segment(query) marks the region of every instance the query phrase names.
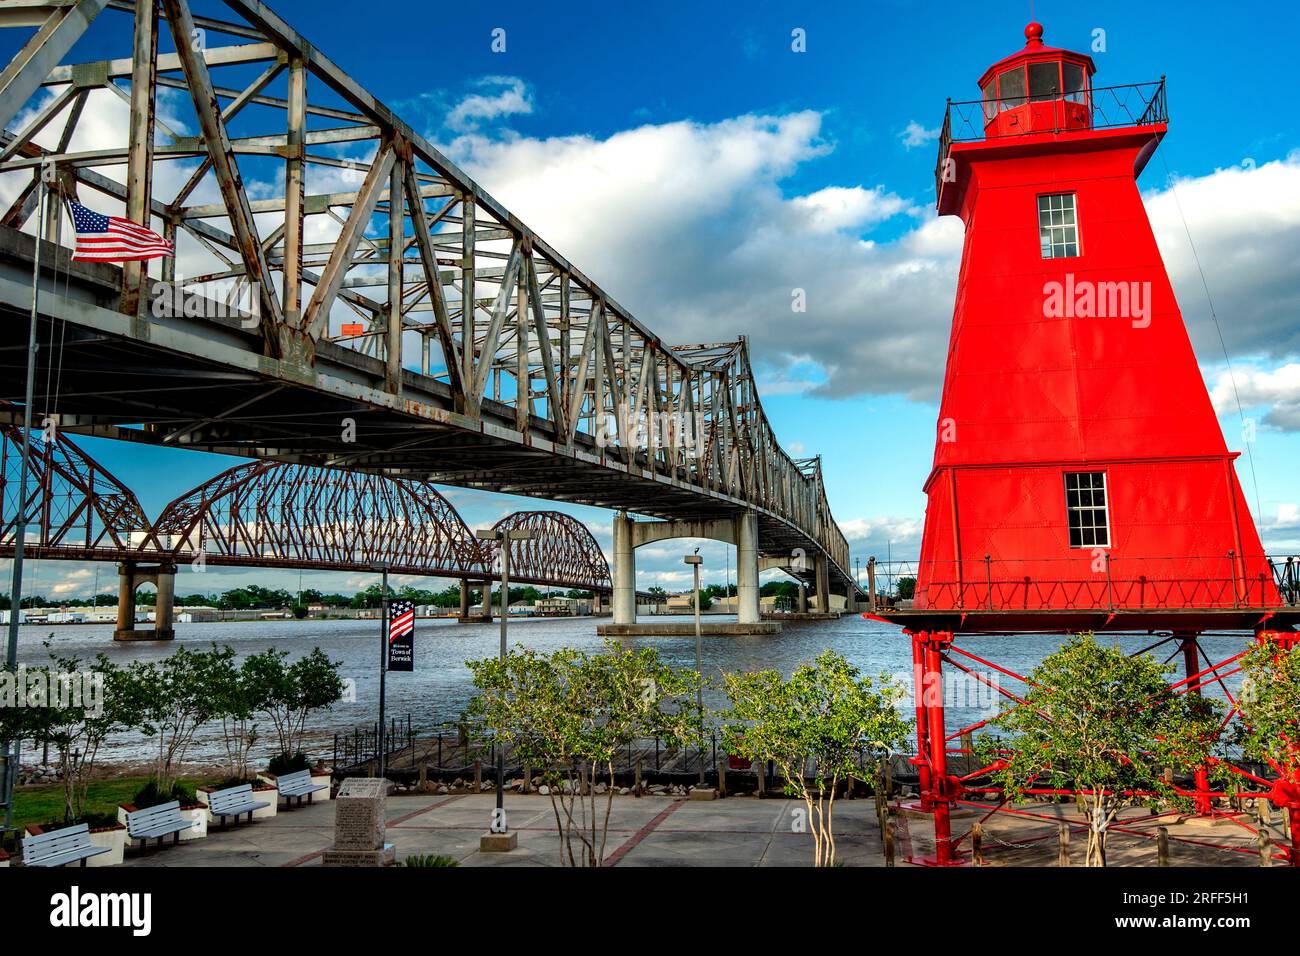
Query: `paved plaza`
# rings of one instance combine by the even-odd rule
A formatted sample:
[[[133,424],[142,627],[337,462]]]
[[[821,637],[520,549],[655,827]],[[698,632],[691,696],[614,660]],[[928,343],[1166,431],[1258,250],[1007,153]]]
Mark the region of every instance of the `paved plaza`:
[[[606,866],[809,866],[812,860],[812,836],[794,829],[803,805],[796,800],[737,797],[714,801],[696,801],[665,796],[614,797],[606,853]],[[505,804],[511,827],[518,835],[518,848],[508,853],[480,853],[479,844],[496,802],[493,794],[428,795],[396,793],[386,799],[387,840],[395,845],[398,861],[417,854],[449,855],[463,866],[560,866],[560,848],[551,801],[544,796],[507,794]],[[223,830],[213,827],[206,839],[127,853],[125,866],[319,866],[334,837],[334,803],[324,802],[281,813],[270,819]],[[1170,826],[1172,866],[1257,866],[1253,835],[1231,822],[1154,818],[1142,811],[1130,814],[1110,839],[1109,863],[1115,866],[1156,866],[1155,827]],[[984,820],[984,856],[988,866],[1056,866],[1059,820],[1070,823],[1072,864],[1082,866],[1085,838],[1082,820],[1074,806],[1033,805],[1025,815],[998,814]],[[845,867],[885,866],[884,851],[872,799],[836,800],[835,812],[838,859]],[[933,836],[928,817],[897,814],[897,865],[908,866],[908,856],[924,857],[933,851]],[[989,811],[962,809],[954,817],[954,835],[961,835]]]

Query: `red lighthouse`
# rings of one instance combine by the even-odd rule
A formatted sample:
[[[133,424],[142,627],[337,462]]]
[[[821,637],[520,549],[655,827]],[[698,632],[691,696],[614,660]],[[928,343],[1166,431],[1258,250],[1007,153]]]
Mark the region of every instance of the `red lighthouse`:
[[[945,376],[914,607],[917,611],[1044,612],[1058,623],[1097,626],[1096,614],[1272,608],[1280,600],[1192,349],[1135,181],[1166,132],[1164,82],[1097,88],[1090,57],[1044,45],[1041,25],[1029,24],[1025,48],[991,66],[980,80],[981,101],[949,105],[936,179],[938,212],[962,217],[966,232]]]
[[[979,80],[980,100],[949,104],[941,135],[936,184],[938,212],[961,217],[966,227],[932,466],[925,484],[927,512],[913,601],[877,616],[903,626],[913,642],[920,808],[933,813],[935,852],[929,862],[956,863],[964,837],[953,837],[949,812],[967,800],[975,772],[959,777],[948,769],[952,743],[984,726],[984,720],[949,733],[945,725],[942,670],[946,662],[974,677],[972,662],[1013,681],[1027,679],[956,644],[965,635],[1091,630],[1155,635],[1142,653],[1171,643],[1187,669],[1177,692],[1193,693],[1221,681],[1242,653],[1216,664],[1205,660],[1198,638],[1203,631],[1242,631],[1289,646],[1300,612],[1283,600],[1250,513],[1200,372],[1135,181],[1168,129],[1164,82],[1099,88],[1089,56],[1043,45],[1041,25],[1032,23],[1023,49],[991,66]],[[1214,793],[1203,770],[1187,792],[1202,813],[1211,813]],[[1299,828],[1292,858],[1300,864]]]

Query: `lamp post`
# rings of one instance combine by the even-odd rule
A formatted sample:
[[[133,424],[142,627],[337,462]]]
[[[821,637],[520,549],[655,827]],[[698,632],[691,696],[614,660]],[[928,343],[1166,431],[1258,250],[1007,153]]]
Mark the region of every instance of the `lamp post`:
[[[501,570],[501,607],[499,628],[500,638],[499,655],[503,662],[507,656],[509,597],[510,541],[532,540],[533,531],[526,529],[514,529],[507,532],[493,528],[477,530],[476,535],[479,539],[498,542]],[[517,835],[509,830],[507,817],[504,810],[504,747],[498,742],[496,765],[496,807],[490,832],[481,839],[480,851],[507,851],[516,847]],[[486,586],[490,589],[490,581]]]
[[[378,761],[378,776],[384,778],[386,771],[386,749],[385,730],[386,708],[386,673],[388,666],[388,627],[389,623],[388,590],[389,562],[381,561],[373,565],[373,569],[382,573],[381,595],[381,622],[379,708],[376,744]]]
[[[699,783],[702,788],[705,783],[704,746],[704,726],[702,696],[702,647],[701,624],[700,573],[702,561],[697,549],[696,553],[686,556],[684,562],[693,568],[694,620],[696,667],[698,676],[697,687],[697,709],[700,721],[700,754]]]

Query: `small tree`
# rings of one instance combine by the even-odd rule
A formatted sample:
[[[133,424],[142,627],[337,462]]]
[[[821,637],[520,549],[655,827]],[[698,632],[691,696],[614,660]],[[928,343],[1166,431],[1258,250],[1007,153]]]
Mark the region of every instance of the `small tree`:
[[[189,651],[182,647],[167,659],[157,662],[132,662],[122,674],[119,684],[122,713],[129,723],[151,736],[156,735],[158,748],[154,768],[154,779],[160,792],[169,792],[176,781],[179,768],[198,728],[219,713],[211,689],[214,652]]]
[[[903,745],[912,724],[900,716],[897,705],[906,693],[882,673],[878,685],[836,653],[826,650],[810,665],[801,665],[787,680],[775,670],[746,673],[728,673],[722,678],[732,709],[725,717],[724,742],[727,753],[762,762],[772,761],[784,776],[786,793],[804,801],[809,829],[814,839],[814,866],[834,866],[836,851],[833,826],[835,792],[839,782],[852,776],[862,776],[862,760],[869,755],[873,762]],[[806,774],[809,762],[812,766],[811,786]]]
[[[1261,641],[1248,652],[1241,662],[1245,678],[1239,701],[1241,718],[1237,723],[1236,740],[1245,759],[1265,764],[1278,776],[1273,792],[1274,802],[1291,807],[1291,855],[1293,864],[1300,867],[1300,643],[1286,649],[1273,641]]]
[[[638,740],[658,736],[671,749],[697,739],[702,718],[694,701],[699,679],[693,671],[678,671],[661,662],[653,649],[624,650],[614,641],[606,641],[604,653],[592,655],[566,648],[547,655],[519,648],[506,656],[468,662],[478,694],[470,701],[466,717],[494,736],[498,746],[513,746],[515,757],[540,770],[548,788],[561,844],[561,865],[598,867],[603,863],[613,796],[615,754]],[[598,813],[595,783],[598,769],[605,769],[610,783],[603,814]]]
[[[1175,693],[1167,678],[1175,670],[1146,655],[1129,656],[1117,647],[1102,647],[1091,634],[1077,635],[1033,670],[1025,701],[992,722],[993,727],[1010,735],[1005,741],[982,738],[980,749],[1008,800],[1019,800],[1028,790],[1043,787],[1081,792],[1089,828],[1086,856],[1088,866],[1105,866],[1107,833],[1118,814],[1131,806],[1158,806],[1161,801],[1185,804],[1165,772],[1190,773],[1208,763],[1220,722],[1218,703],[1194,693]]]
[[[279,753],[290,758],[301,749],[307,719],[311,712],[331,706],[343,697],[344,684],[338,673],[342,662],[330,660],[320,648],[314,648],[312,652],[289,664],[287,652],[272,649],[245,659],[242,670],[244,677],[260,702],[260,710],[268,716],[276,733]]]
[[[26,668],[28,688],[38,688],[38,699],[4,701],[0,706],[0,738],[9,741],[23,737],[46,741],[54,745],[58,753],[65,799],[64,818],[67,823],[78,820],[84,815],[88,783],[99,751],[108,736],[124,727],[120,713],[118,689],[120,670],[102,654],[87,668],[79,659],[59,658],[51,654],[52,667]]]
[[[220,650],[214,645],[207,672],[207,676],[215,717],[220,720],[227,759],[228,774],[231,778],[246,779],[250,777],[249,755],[258,738],[257,727],[254,719],[263,709],[268,698],[267,688],[260,682],[258,668],[249,666],[247,658],[242,665],[236,663],[234,650],[228,646]]]

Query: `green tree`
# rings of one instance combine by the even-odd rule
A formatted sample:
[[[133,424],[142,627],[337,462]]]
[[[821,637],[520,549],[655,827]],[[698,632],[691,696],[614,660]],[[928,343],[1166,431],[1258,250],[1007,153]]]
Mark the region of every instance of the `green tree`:
[[[732,707],[724,716],[723,738],[726,752],[754,761],[773,762],[784,776],[786,793],[803,801],[807,815],[806,821],[814,843],[814,866],[835,866],[834,807],[837,783],[851,776],[863,777],[863,760],[873,763],[903,745],[912,724],[900,716],[897,704],[906,694],[884,673],[874,682],[838,654],[828,650],[819,655],[812,664],[800,665],[787,680],[776,670],[724,674],[723,683]],[[807,775],[811,763],[811,782]]]
[[[678,671],[663,663],[652,648],[624,649],[615,641],[605,641],[605,653],[591,654],[566,648],[545,655],[521,648],[511,651],[504,660],[497,657],[468,662],[477,692],[467,708],[466,719],[494,737],[499,745],[513,747],[516,758],[543,771],[561,841],[561,865],[600,866],[604,858],[613,793],[614,756],[639,739],[658,736],[671,749],[698,739],[703,717],[694,703],[699,679],[693,671]],[[600,769],[608,775],[610,785],[601,814],[594,785]]]
[[[903,576],[898,579],[897,584],[897,595],[900,600],[910,600],[914,598],[916,582],[916,578],[912,576]]]
[[[290,758],[301,749],[306,720],[313,711],[327,708],[343,698],[344,684],[338,673],[342,661],[331,661],[319,647],[310,653],[289,664],[287,652],[272,649],[246,658],[241,670],[260,702],[260,711],[267,715],[275,731],[280,754]]]
[[[216,704],[209,690],[215,660],[212,652],[186,650],[183,646],[168,658],[157,662],[132,662],[122,673],[118,685],[124,719],[148,735],[158,737],[153,777],[160,791],[169,793],[177,777],[179,768],[199,726],[217,715]]]
[[[1274,793],[1291,801],[1291,853],[1293,865],[1300,866],[1300,812],[1295,809],[1295,802],[1300,801],[1300,643],[1287,648],[1273,641],[1259,641],[1240,662],[1245,678],[1239,699],[1240,717],[1236,722],[1235,740],[1244,759],[1267,765],[1278,777]]]
[[[227,759],[228,776],[232,778],[249,779],[251,775],[249,756],[258,738],[255,717],[264,709],[270,690],[260,680],[261,674],[257,667],[248,663],[249,657],[242,664],[236,663],[234,650],[228,646],[219,650],[215,645],[207,669],[207,680],[215,718],[220,720]]]
[[[1047,788],[1081,792],[1089,827],[1086,860],[1088,866],[1106,866],[1106,842],[1111,825],[1126,807],[1158,806],[1161,801],[1184,804],[1165,772],[1189,773],[1212,762],[1211,753],[1220,723],[1219,704],[1204,696],[1173,691],[1167,678],[1175,670],[1146,655],[1129,656],[1117,647],[1102,647],[1091,634],[1079,634],[1046,659],[1031,673],[1025,700],[990,724],[1010,736],[1000,740],[982,737],[978,748],[1008,800],[1017,801],[1030,789]]]
[[[51,666],[26,669],[28,688],[40,688],[40,699],[20,701],[0,700],[0,739],[8,741],[25,738],[49,742],[58,752],[65,801],[64,820],[70,822],[81,819],[85,812],[87,790],[97,756],[104,742],[111,734],[127,728],[121,708],[120,686],[121,670],[103,654],[87,666],[77,658],[61,658],[51,654]]]

